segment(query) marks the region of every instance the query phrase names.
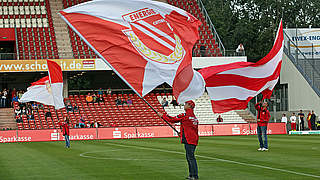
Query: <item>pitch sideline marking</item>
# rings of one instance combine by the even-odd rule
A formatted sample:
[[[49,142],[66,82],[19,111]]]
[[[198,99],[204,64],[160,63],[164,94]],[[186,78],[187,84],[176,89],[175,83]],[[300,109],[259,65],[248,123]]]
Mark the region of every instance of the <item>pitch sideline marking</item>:
[[[223,159],[219,158],[212,157],[200,155],[194,155],[201,158],[202,158],[214,160],[231,163],[248,166],[273,170],[289,173],[292,173],[298,175],[306,176],[310,177],[319,178],[320,180],[320,176],[315,175],[311,174],[304,173],[287,170],[283,169],[275,168],[267,166],[258,165],[254,164],[246,163],[230,160]],[[111,145],[123,147],[133,147],[139,149],[151,150],[156,151],[172,153],[179,154],[184,154],[186,153],[176,151],[172,151],[168,150],[158,149],[146,147],[144,147],[133,145],[127,145],[111,143],[105,143]]]

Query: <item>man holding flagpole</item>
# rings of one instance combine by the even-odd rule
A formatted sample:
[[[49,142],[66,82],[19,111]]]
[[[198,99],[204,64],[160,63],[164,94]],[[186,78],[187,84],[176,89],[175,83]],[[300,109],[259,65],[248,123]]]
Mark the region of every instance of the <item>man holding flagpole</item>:
[[[195,104],[194,102],[190,100],[185,103],[184,107],[185,113],[179,115],[175,117],[170,116],[166,114],[158,113],[158,116],[172,123],[175,123],[180,122],[181,124],[180,133],[181,143],[183,143],[186,151],[186,156],[188,164],[189,170],[189,176],[186,178],[194,180],[198,179],[198,171],[197,162],[194,154],[196,149],[196,147],[198,144],[199,137],[198,132],[198,120],[194,114],[194,110]]]
[[[48,72],[49,75],[44,77],[37,81],[32,83],[30,87],[28,87],[27,92],[24,93],[19,101],[19,102],[24,103],[32,101],[38,102],[46,105],[50,105],[55,107],[55,109],[60,109],[65,107],[63,99],[63,79],[61,67],[55,62],[53,61],[47,60]],[[65,134],[66,142],[66,147],[70,147],[69,134],[69,127],[67,121],[64,122],[66,123],[59,125],[68,133],[63,133]]]
[[[69,119],[66,117],[64,117],[64,121],[60,122],[59,120],[59,126],[61,127],[61,131],[65,139],[66,144],[66,148],[70,148],[70,143],[69,134],[70,136],[69,127]]]

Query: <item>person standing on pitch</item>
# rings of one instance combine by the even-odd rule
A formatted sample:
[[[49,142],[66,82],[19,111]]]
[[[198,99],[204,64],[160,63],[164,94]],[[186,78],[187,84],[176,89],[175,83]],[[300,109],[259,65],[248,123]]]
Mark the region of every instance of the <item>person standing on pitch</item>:
[[[197,162],[194,154],[197,146],[199,138],[198,133],[198,120],[194,114],[194,110],[195,104],[193,101],[187,101],[184,106],[185,113],[179,115],[175,117],[172,117],[166,114],[158,113],[158,116],[161,117],[169,122],[174,123],[180,122],[181,123],[180,132],[181,143],[183,143],[186,151],[186,158],[188,163],[189,171],[189,177],[186,178],[192,180],[197,180],[198,178],[198,171]]]
[[[291,127],[291,131],[296,131],[296,117],[295,113],[292,113],[292,116],[290,117]]]
[[[64,117],[64,121],[63,122],[59,122],[60,128],[61,126],[61,130],[63,134],[63,135],[65,138],[66,144],[66,148],[70,148],[70,144],[69,133],[70,135],[69,130],[69,121],[67,117]]]
[[[260,101],[255,106],[256,110],[258,111],[257,118],[257,132],[258,138],[260,145],[260,149],[259,147],[258,151],[268,151],[268,147],[267,132],[267,128],[268,122],[271,116],[267,108],[269,103]],[[263,134],[264,139],[263,141],[262,136]]]
[[[302,110],[300,110],[300,112],[298,114],[300,121],[300,127],[299,125],[300,129],[301,130],[303,131],[304,129],[304,122],[305,124],[304,119],[305,116]]]

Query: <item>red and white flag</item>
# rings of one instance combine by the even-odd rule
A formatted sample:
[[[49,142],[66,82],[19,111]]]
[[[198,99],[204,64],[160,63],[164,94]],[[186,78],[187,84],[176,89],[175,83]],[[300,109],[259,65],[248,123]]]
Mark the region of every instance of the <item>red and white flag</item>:
[[[128,0],[124,1],[114,0],[96,0],[77,5],[66,9],[60,12],[61,16],[67,23],[116,73],[120,77],[134,90],[142,97],[158,86],[165,82],[173,87],[173,92],[177,99],[181,103],[198,97],[203,94],[205,82],[200,74],[192,69],[192,49],[194,44],[199,38],[198,28],[201,23],[192,15],[180,9],[165,3],[148,0]]]
[[[28,87],[27,92],[25,92],[19,101],[23,103],[33,101],[45,104],[46,105],[50,105],[55,106],[55,109],[59,109],[65,107],[63,100],[63,79],[61,67],[55,62],[53,61],[47,60],[48,70],[49,75],[44,77],[37,81],[32,83],[30,87]]]
[[[212,103],[213,112],[217,113],[221,113],[233,110],[241,109],[245,109],[249,101],[254,97],[260,93],[262,93],[264,98],[270,98],[273,90],[278,81],[280,73],[283,53],[283,47],[284,43],[282,22],[281,20],[276,39],[273,47],[269,54],[256,63],[244,62],[240,62],[217,66],[213,66],[199,70],[206,82],[206,87]]]

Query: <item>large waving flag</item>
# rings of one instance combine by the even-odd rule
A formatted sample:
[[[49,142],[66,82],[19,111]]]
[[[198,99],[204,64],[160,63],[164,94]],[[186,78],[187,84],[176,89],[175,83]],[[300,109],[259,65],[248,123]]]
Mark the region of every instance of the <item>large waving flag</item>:
[[[32,83],[30,87],[28,87],[27,92],[25,92],[19,101],[23,103],[27,102],[34,101],[48,105],[56,106],[55,107],[55,109],[59,109],[65,107],[63,100],[63,79],[61,67],[55,62],[53,61],[47,60],[48,70],[49,75],[44,77],[37,81]]]
[[[283,47],[284,43],[282,22],[281,20],[276,39],[273,47],[269,54],[256,63],[244,62],[233,63],[224,65],[210,67],[199,70],[206,82],[206,87],[212,103],[213,112],[220,113],[238,109],[245,109],[248,103],[252,98],[262,92],[264,98],[270,98],[273,90],[278,81],[280,73],[283,53]]]
[[[60,12],[61,16],[67,23],[119,76],[134,90],[142,97],[159,85],[165,82],[173,87],[173,92],[177,99],[181,103],[198,97],[203,94],[205,82],[200,74],[192,69],[192,49],[194,44],[199,38],[198,28],[201,23],[194,17],[190,14],[180,9],[165,3],[148,0],[128,0],[124,1],[114,0],[94,0],[94,1],[83,3],[66,9]]]

